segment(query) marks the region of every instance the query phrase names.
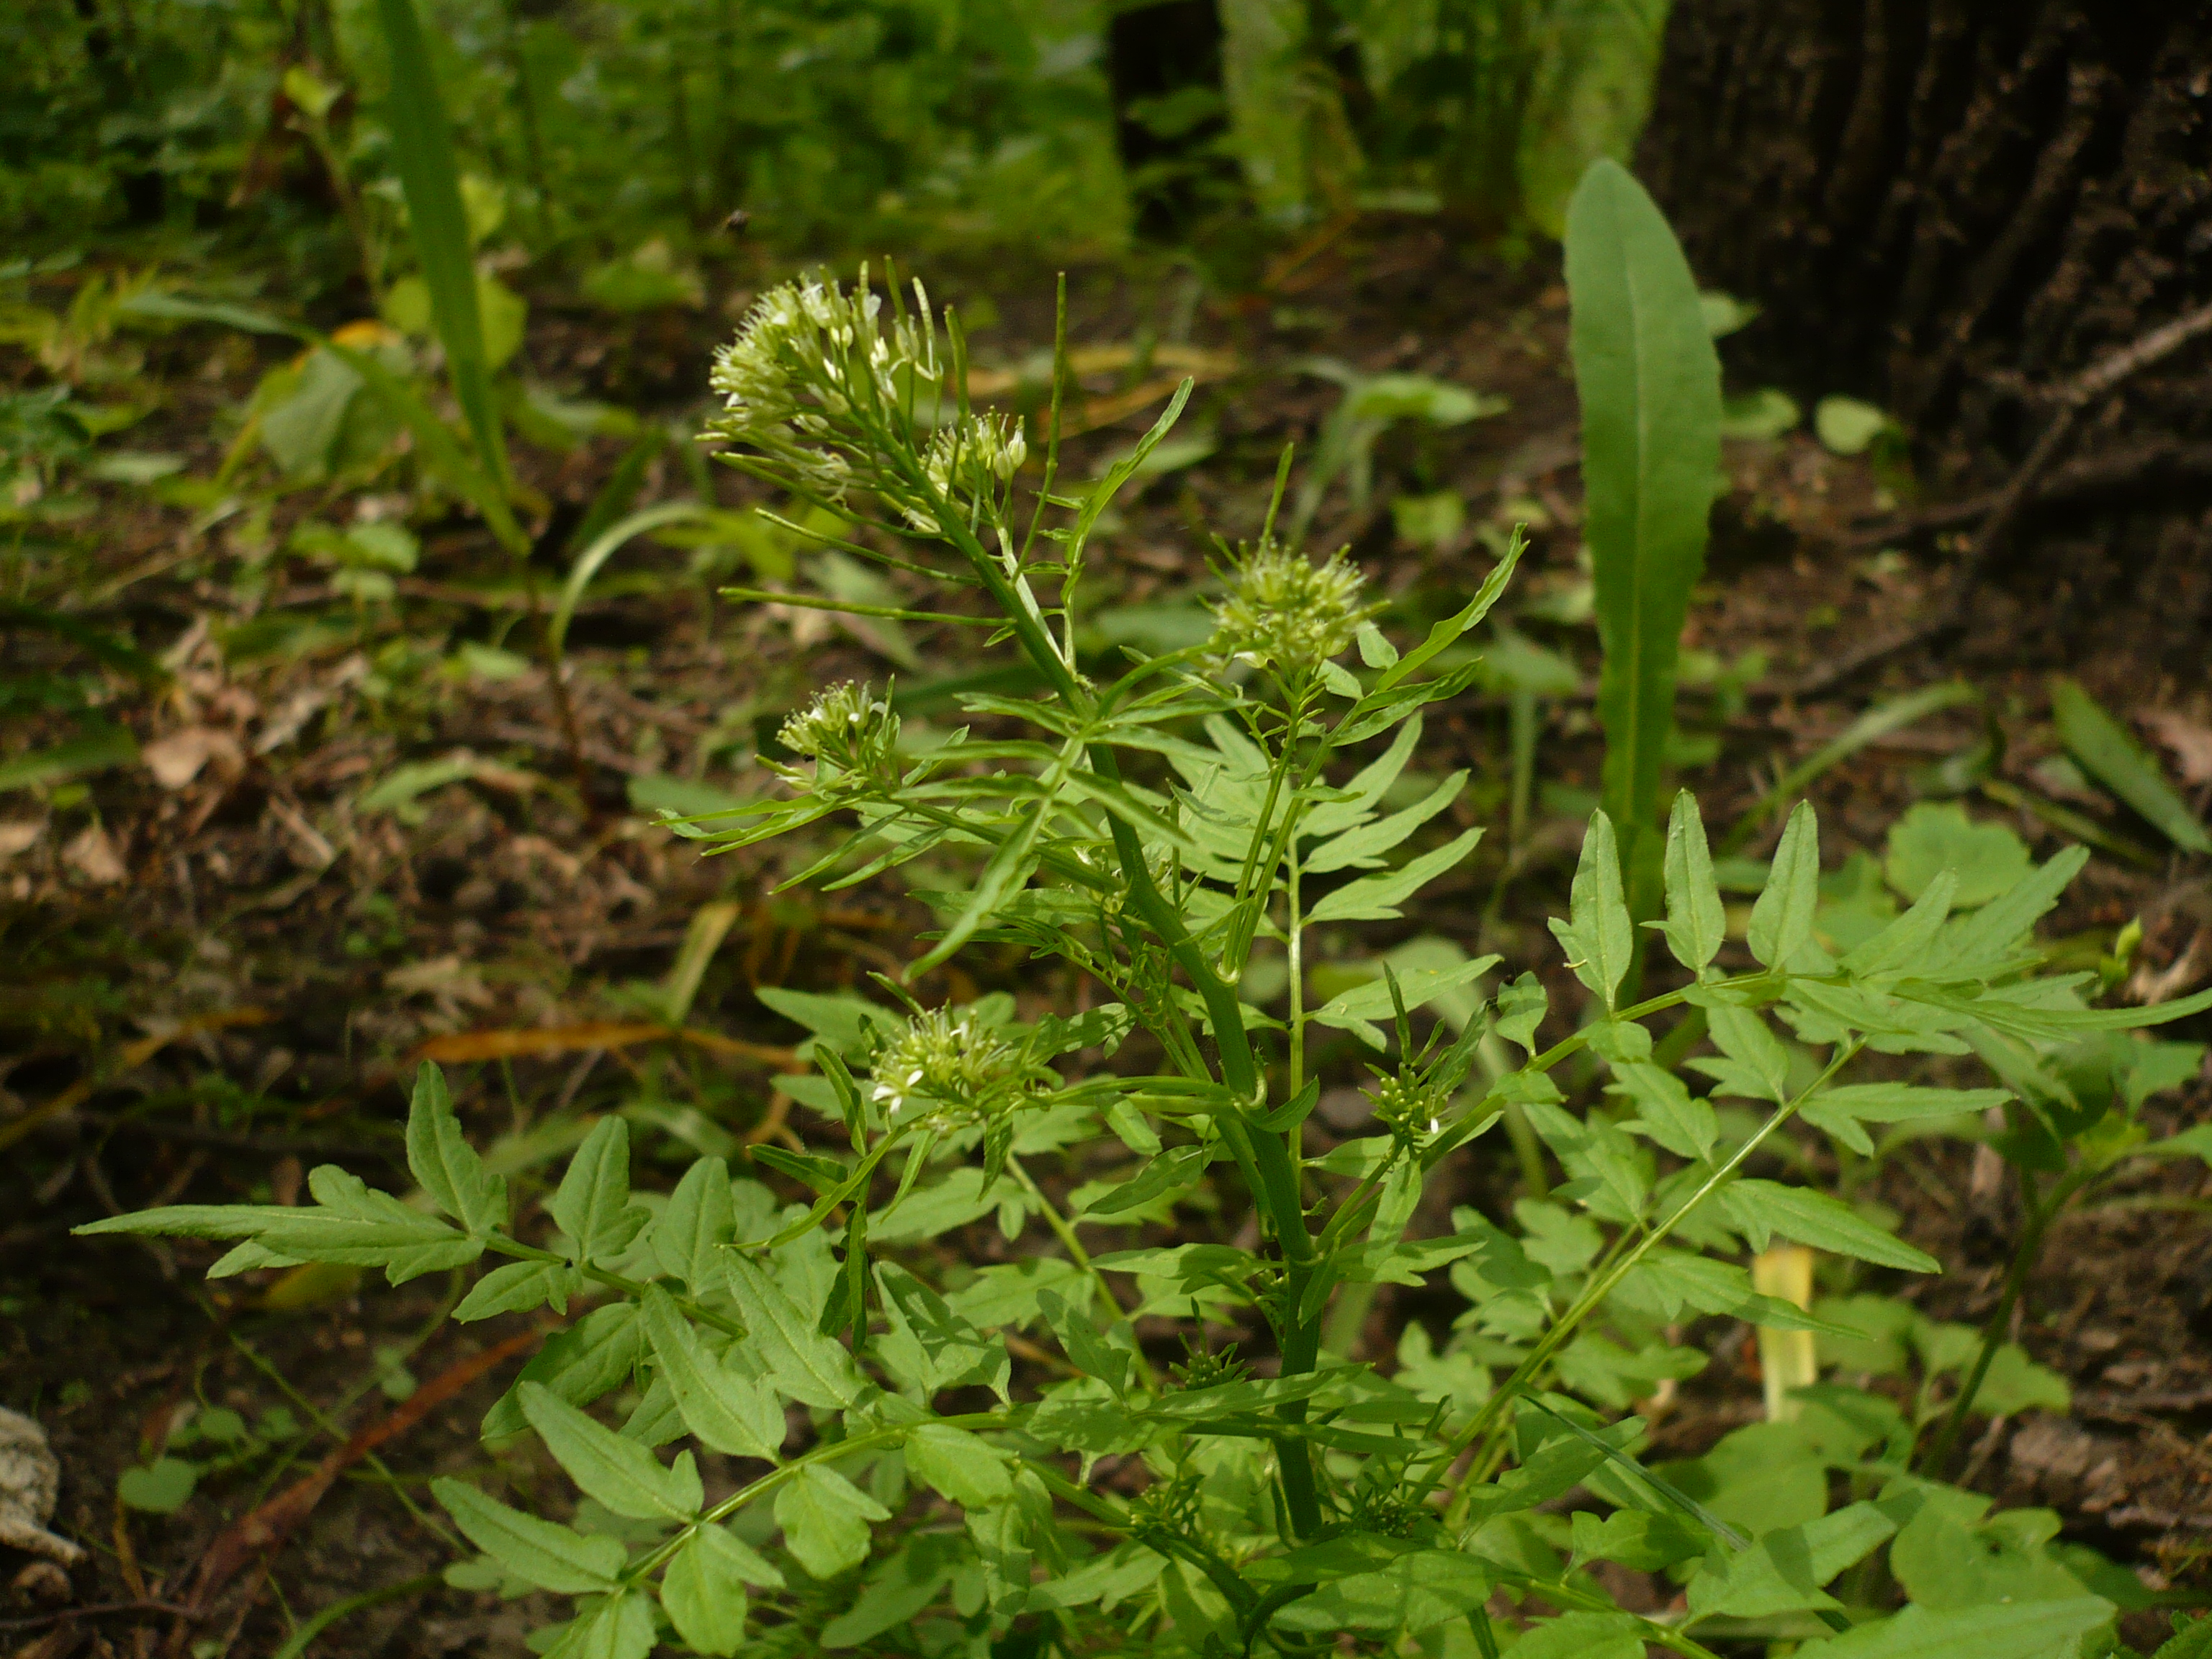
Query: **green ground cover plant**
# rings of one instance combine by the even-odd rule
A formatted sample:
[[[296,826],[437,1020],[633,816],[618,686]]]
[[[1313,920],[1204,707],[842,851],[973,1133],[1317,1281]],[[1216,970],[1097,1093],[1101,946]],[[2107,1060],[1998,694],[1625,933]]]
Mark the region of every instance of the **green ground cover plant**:
[[[1091,534],[1188,397],[1095,481],[1072,479],[1060,458],[1060,341],[1052,414],[1036,430],[968,405],[964,337],[918,283],[802,278],[763,295],[713,369],[721,457],[848,528],[817,540],[939,592],[939,609],[737,588],[732,596],[963,628],[1034,676],[1035,695],[966,694],[963,726],[914,743],[886,686],[830,687],[783,725],[775,793],[670,825],[708,853],[811,832],[796,885],[899,880],[939,918],[929,948],[871,997],[765,994],[809,1031],[813,1075],[787,1084],[838,1152],[754,1149],[758,1180],[703,1157],[665,1194],[632,1192],[627,1122],[600,1120],[535,1214],[469,1146],[434,1066],[417,1074],[407,1134],[410,1195],[319,1168],[305,1206],[173,1206],[80,1228],[233,1240],[217,1276],[315,1262],[383,1269],[393,1283],[490,1261],[455,1317],[538,1313],[566,1320],[482,1425],[491,1444],[534,1434],[582,1496],[519,1509],[461,1480],[434,1494],[477,1550],[451,1583],[572,1598],[536,1645],[573,1659],[640,1659],[664,1641],[703,1654],[1418,1654],[1621,1659],[1793,1643],[1806,1659],[2116,1653],[2115,1617],[2152,1598],[2039,1511],[2000,1511],[1940,1478],[1969,1413],[2051,1398],[1996,1320],[1979,1339],[1878,1295],[1886,1276],[1937,1269],[1888,1224],[1808,1178],[1802,1130],[1863,1158],[1896,1133],[1975,1133],[1993,1109],[2055,1206],[2075,1170],[2199,1146],[2148,1143],[2136,1113],[2180,1067],[2130,1031],[2212,1007],[2212,992],[2152,1008],[2099,1007],[2097,973],[2051,971],[2034,933],[2087,855],[2018,861],[1926,821],[1893,842],[1887,884],[1824,883],[1814,811],[1792,809],[1735,943],[1699,806],[1679,792],[1658,823],[1679,611],[1711,497],[1698,312],[1672,239],[1633,180],[1601,163],[1573,207],[1576,327],[1587,416],[1690,433],[1686,462],[1651,441],[1589,447],[1589,489],[1639,522],[1601,571],[1609,769],[1554,936],[1581,1005],[1556,1006],[1533,962],[1439,960],[1309,999],[1313,935],[1399,919],[1483,834],[1450,827],[1464,775],[1396,797],[1431,710],[1486,672],[1468,642],[1514,578],[1517,538],[1462,608],[1417,641],[1389,638],[1356,567],[1278,538],[1289,456],[1265,520],[1218,547],[1211,635],[1180,650],[1079,655]],[[1706,1316],[1815,1335],[1832,1371],[1694,1461],[1651,1463],[1639,1406],[1707,1363],[1684,1332]],[[1502,1157],[1510,1112],[1564,1176],[1499,1221],[1463,1207],[1441,1234],[1411,1237],[1425,1191],[1450,1159]],[[1390,1365],[1358,1358],[1331,1312],[1369,1287],[1443,1279],[1466,1304],[1446,1339],[1410,1325]],[[922,1004],[914,987],[969,946],[1016,950],[1085,993],[1027,1018],[1009,995]],[[1307,1157],[1316,1029],[1352,1033],[1371,1054],[1372,1133]],[[1756,1290],[1747,1263],[1781,1240],[1836,1258],[1854,1292],[1808,1308]],[[1012,1239],[1041,1222],[1053,1249],[945,1278],[918,1243],[989,1215]],[[1098,1251],[1096,1229],[1144,1227],[1209,1188],[1250,1235]],[[1096,1146],[1123,1149],[1121,1174],[1054,1203],[1035,1169]],[[1684,1592],[1673,1610],[1631,1611],[1607,1592],[1599,1562],[1661,1575]],[[1170,1321],[1182,1355],[1139,1340],[1138,1322]],[[1233,1319],[1267,1334],[1255,1352],[1218,1341]]]

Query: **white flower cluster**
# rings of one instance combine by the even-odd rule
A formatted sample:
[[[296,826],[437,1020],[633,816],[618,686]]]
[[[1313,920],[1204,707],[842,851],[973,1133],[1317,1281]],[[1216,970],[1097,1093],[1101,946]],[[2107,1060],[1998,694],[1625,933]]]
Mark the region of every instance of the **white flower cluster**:
[[[779,730],[777,742],[785,749],[818,762],[817,783],[826,781],[823,769],[840,773],[870,775],[895,758],[901,723],[886,700],[875,695],[871,685],[846,681],[820,693],[804,708],[788,717]]]
[[[986,1118],[1026,1091],[1026,1079],[1018,1051],[963,1014],[957,1018],[941,1007],[917,1015],[878,1048],[872,1063],[872,1100],[882,1106],[890,1122],[931,1114],[955,1120]]]
[[[1019,417],[1000,414],[971,415],[934,433],[922,457],[924,472],[938,495],[957,507],[992,491],[996,484],[1010,479],[1027,459],[1027,446]],[[926,534],[940,534],[941,527],[927,503],[913,503],[901,509],[911,526]]]
[[[1245,551],[1228,575],[1226,597],[1210,607],[1217,622],[1211,648],[1221,656],[1259,666],[1273,666],[1292,677],[1308,672],[1350,648],[1359,624],[1382,607],[1358,604],[1364,577],[1340,551],[1319,566],[1269,538]]]
[[[880,417],[896,411],[902,421],[910,394],[934,385],[941,375],[933,336],[921,319],[927,316],[927,297],[916,287],[917,312],[883,322],[881,297],[870,287],[866,266],[850,290],[812,277],[787,283],[761,295],[748,313],[735,339],[717,352],[709,383],[724,401],[724,412],[708,422],[708,434],[745,443],[795,465],[813,485],[834,495],[852,479],[852,465],[842,449],[866,450],[855,411]]]

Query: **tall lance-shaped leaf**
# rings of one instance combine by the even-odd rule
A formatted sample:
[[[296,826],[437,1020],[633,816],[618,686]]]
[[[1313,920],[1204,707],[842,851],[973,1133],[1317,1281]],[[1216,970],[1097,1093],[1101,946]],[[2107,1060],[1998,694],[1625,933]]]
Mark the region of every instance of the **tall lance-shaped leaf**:
[[[1587,538],[1593,559],[1596,615],[1603,654],[1597,710],[1607,736],[1601,800],[1616,829],[1633,914],[1646,920],[1658,910],[1656,819],[1663,750],[1671,726],[1680,641],[1692,589],[1700,574],[1719,461],[1719,370],[1693,277],[1666,220],[1638,182],[1615,161],[1600,159],[1588,169],[1568,208],[1565,264],[1571,301],[1571,344],[1582,412]]]
[[[387,110],[394,159],[407,204],[412,234],[431,305],[433,322],[446,354],[455,393],[477,448],[479,461],[504,491],[507,474],[502,434],[492,395],[467,224],[454,158],[451,129],[413,0],[378,0],[378,12],[391,59],[391,89]]]

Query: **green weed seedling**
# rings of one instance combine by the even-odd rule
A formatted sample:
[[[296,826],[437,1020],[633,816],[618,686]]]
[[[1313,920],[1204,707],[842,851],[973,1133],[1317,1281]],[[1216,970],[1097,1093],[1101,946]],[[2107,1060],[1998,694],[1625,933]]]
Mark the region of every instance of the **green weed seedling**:
[[[1834,1132],[1960,1106],[1955,1092],[1856,1079],[1860,1056],[1980,1052],[2004,1085],[1972,1094],[2038,1121],[2059,1053],[2212,1006],[2212,993],[2154,1009],[2087,1007],[2079,977],[2039,976],[2032,933],[2081,861],[2063,854],[1962,912],[1951,870],[1848,951],[1821,943],[1819,831],[1808,805],[1791,813],[1737,957],[1696,802],[1680,794],[1655,851],[1674,989],[1624,996],[1638,941],[1613,819],[1592,816],[1557,942],[1589,1002],[1579,1028],[1547,1046],[1545,988],[1488,957],[1393,969],[1316,1005],[1307,996],[1309,936],[1396,920],[1466,862],[1481,833],[1449,817],[1465,777],[1387,807],[1431,708],[1475,684],[1478,663],[1438,667],[1506,592],[1517,542],[1456,614],[1401,643],[1343,556],[1315,561],[1271,533],[1223,550],[1210,638],[1082,672],[1077,650],[1093,529],[1188,398],[1093,484],[1071,483],[1050,423],[1035,472],[1023,428],[966,406],[963,337],[916,286],[882,292],[802,280],[765,294],[713,370],[728,459],[851,526],[837,550],[945,595],[930,606],[775,595],[891,621],[963,626],[1036,675],[1036,696],[966,695],[969,725],[911,749],[887,693],[855,684],[825,690],[784,725],[779,792],[677,829],[713,851],[812,830],[836,841],[794,880],[833,888],[924,870],[935,938],[881,1000],[784,994],[774,1006],[809,1027],[817,1074],[790,1087],[817,1119],[808,1150],[756,1149],[751,1176],[702,1157],[662,1200],[633,1194],[627,1123],[601,1120],[536,1215],[468,1144],[436,1069],[419,1072],[408,1129],[412,1200],[321,1168],[307,1205],[173,1206],[84,1228],[234,1240],[217,1276],[320,1261],[383,1268],[392,1282],[493,1262],[455,1312],[465,1322],[550,1310],[563,1324],[483,1421],[488,1440],[535,1434],[588,1502],[513,1506],[467,1480],[438,1480],[435,1496],[482,1553],[453,1582],[569,1597],[573,1617],[532,1643],[567,1659],[641,1659],[660,1644],[712,1655],[1414,1654],[1622,1659],[1753,1637],[1846,1657],[2109,1651],[2124,1576],[1914,1472],[1895,1404],[1839,1386],[1685,1467],[1647,1468],[1637,1404],[1706,1358],[1668,1334],[1708,1314],[1850,1340],[1867,1334],[1754,1291],[1742,1259],[1781,1236],[1892,1274],[1937,1269],[1889,1227],[1765,1159],[1807,1118]],[[1509,1155],[1487,1133],[1510,1104],[1522,1113],[1565,1178],[1499,1222],[1462,1210],[1441,1237],[1406,1236],[1451,1159]],[[1409,1330],[1390,1376],[1323,1341],[1333,1305],[1352,1291],[1448,1276],[1469,1310],[1445,1344]],[[930,971],[972,945],[1063,963],[1106,994],[1081,1012],[1020,1018],[1010,996],[922,1004]],[[1375,1133],[1307,1156],[1316,1024],[1373,1045]],[[1218,1236],[1096,1253],[1097,1231],[1206,1199],[1223,1212]],[[987,1217],[1026,1248],[1001,1265],[947,1270],[927,1243]],[[1618,1607],[1593,1561],[1674,1575],[1687,1601],[1656,1615]],[[1662,1064],[1653,1024],[1685,1008],[1705,1015],[1715,1051],[1688,1067]],[[1263,945],[1289,964],[1279,1016],[1239,998],[1247,965]],[[1118,1172],[1061,1206],[1036,1173],[1078,1154]],[[1959,1539],[2028,1565],[1966,1576],[1929,1566]],[[1418,1035],[1448,995],[1462,998],[1460,1036]],[[1139,1318],[1179,1330],[1180,1358],[1138,1337]],[[1570,1103],[1558,1079],[1588,1070],[1604,1097]]]

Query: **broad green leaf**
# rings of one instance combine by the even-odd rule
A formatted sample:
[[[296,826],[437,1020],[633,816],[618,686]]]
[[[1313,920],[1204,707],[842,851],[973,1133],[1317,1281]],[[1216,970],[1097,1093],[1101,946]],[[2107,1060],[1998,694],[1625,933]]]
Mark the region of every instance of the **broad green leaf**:
[[[1761,1618],[1788,1613],[1835,1608],[1843,1605],[1820,1588],[1862,1559],[1897,1531],[1897,1522],[1871,1503],[1859,1501],[1815,1521],[1769,1533],[1750,1549],[1710,1562],[1690,1583],[1687,1603],[1693,1619],[1717,1616]]]
[[[1634,1616],[1620,1613],[1577,1610],[1534,1624],[1516,1642],[1511,1650],[1512,1659],[1644,1659],[1647,1650],[1641,1632],[1643,1626]]]
[[[649,1216],[647,1211],[629,1206],[628,1126],[619,1116],[603,1117],[573,1157],[557,1191],[546,1207],[585,1262],[601,1262],[617,1257],[631,1243]]]
[[[926,1423],[917,1427],[904,1442],[908,1473],[965,1509],[981,1508],[1012,1498],[1014,1486],[1002,1455],[974,1435],[942,1423]]]
[[[1704,1554],[1711,1540],[1708,1533],[1675,1515],[1623,1509],[1601,1518],[1589,1510],[1577,1510],[1571,1516],[1572,1551],[1577,1563],[1595,1559],[1614,1561],[1639,1571],[1652,1571]]]
[[[1680,964],[1699,975],[1714,959],[1725,939],[1725,915],[1700,814],[1694,797],[1686,789],[1678,793],[1670,816],[1664,853],[1664,878],[1667,912],[1663,932],[1670,951]]]
[[[938,1601],[949,1583],[969,1575],[961,1571],[970,1561],[968,1540],[956,1534],[916,1533],[890,1556],[876,1563],[859,1595],[847,1611],[821,1627],[820,1647],[833,1651],[867,1645],[872,1653],[883,1651],[872,1639],[908,1624]]]
[[[1730,1218],[1750,1237],[1754,1249],[1765,1250],[1772,1234],[1778,1232],[1797,1243],[1881,1265],[1923,1273],[1941,1273],[1941,1264],[1827,1194],[1765,1180],[1739,1179],[1723,1189],[1721,1200]]]
[[[456,1218],[469,1233],[480,1237],[498,1231],[507,1220],[507,1203],[504,1179],[488,1173],[460,1129],[442,1073],[434,1064],[425,1063],[418,1069],[407,1128],[407,1152],[410,1171],[440,1211]]]
[[[1522,1048],[1533,1058],[1535,1053],[1534,1036],[1548,1009],[1547,994],[1534,973],[1525,971],[1510,985],[1502,988],[1495,1000],[1496,1031],[1499,1036]]]
[[[1468,774],[1461,770],[1443,780],[1424,799],[1395,813],[1352,829],[1315,848],[1300,862],[1307,874],[1325,873],[1357,865],[1371,866],[1451,804],[1463,790]]]
[[[736,1654],[744,1643],[749,1565],[759,1558],[719,1525],[700,1526],[668,1564],[662,1579],[661,1602],[684,1642],[697,1652],[720,1656]]]
[[[807,1572],[817,1579],[828,1579],[865,1559],[869,1551],[871,1522],[889,1520],[890,1512],[845,1478],[818,1464],[807,1464],[776,1493],[775,1516],[785,1532],[787,1546]]]
[[[1801,802],[1791,814],[1772,860],[1768,880],[1753,907],[1748,925],[1747,943],[1753,957],[1764,965],[1783,971],[1825,971],[1829,964],[1814,941],[1814,923],[1819,900],[1820,860],[1816,817],[1809,802]]]
[[[645,1444],[612,1431],[538,1382],[525,1381],[518,1386],[522,1413],[562,1468],[586,1493],[617,1515],[641,1520],[687,1520],[696,1513],[702,1501],[701,1484],[690,1454],[681,1454],[672,1466],[663,1467]]]
[[[1587,539],[1591,549],[1597,621],[1603,653],[1597,712],[1607,735],[1602,800],[1625,842],[1626,867],[1634,869],[1656,817],[1663,754],[1672,720],[1680,640],[1692,591],[1700,574],[1720,453],[1720,372],[1692,275],[1662,215],[1629,172],[1608,159],[1592,163],[1568,205],[1565,261],[1571,303],[1571,345],[1581,404]]]
[[[1196,1185],[1211,1158],[1208,1148],[1200,1146],[1185,1145],[1165,1150],[1148,1160],[1133,1178],[1103,1191],[1082,1206],[1085,1218],[1119,1214],[1139,1207],[1164,1194],[1182,1192]]]
[[[761,1003],[805,1028],[819,1040],[836,1048],[842,1057],[855,1064],[865,1060],[872,1031],[888,1031],[899,1024],[899,1017],[890,1010],[853,994],[831,995],[799,992],[775,987],[762,987],[756,994]]]
[[[568,1298],[580,1292],[584,1281],[580,1271],[571,1264],[516,1261],[501,1265],[480,1279],[454,1311],[453,1318],[465,1323],[511,1312],[528,1312],[550,1304],[556,1313],[565,1315]]]
[[[2052,686],[2052,712],[2061,740],[2082,767],[2186,853],[2212,853],[2212,836],[2127,732],[2075,681],[2059,678]]]
[[[1570,918],[1565,923],[1553,918],[1548,926],[1567,955],[1569,967],[1587,988],[1600,995],[1608,1011],[1614,1007],[1617,990],[1632,962],[1634,932],[1622,884],[1622,869],[1612,821],[1603,810],[1594,812],[1584,836],[1580,858],[1571,885]]]
[[[724,1259],[721,1248],[732,1239],[735,1217],[727,1165],[721,1157],[703,1157],[686,1171],[653,1224],[652,1241],[654,1259],[664,1272],[684,1283],[696,1295],[708,1291],[720,1285]]]
[[[1326,895],[1307,912],[1308,923],[1395,919],[1401,914],[1398,907],[1436,878],[1457,866],[1469,856],[1483,834],[1480,828],[1465,831],[1443,846],[1420,855],[1395,870],[1354,880]]]
[[[1934,1611],[1911,1605],[1890,1618],[1858,1627],[1835,1638],[1800,1646],[1797,1659],[1960,1659],[1968,1655],[2012,1659],[2076,1659],[2082,1638],[2107,1629],[2115,1615],[2114,1604],[2097,1596]]]
[[[848,1408],[856,1404],[868,1386],[848,1350],[819,1332],[813,1317],[801,1311],[773,1279],[748,1257],[732,1256],[727,1281],[744,1318],[751,1354],[760,1361],[780,1391],[801,1403],[827,1410]]]
[[[441,1478],[432,1481],[432,1492],[469,1540],[514,1574],[543,1589],[573,1595],[611,1592],[626,1557],[620,1541],[605,1534],[587,1536],[507,1506],[461,1481]]]
[[[1942,870],[1953,871],[1957,884],[1952,902],[1960,910],[1976,908],[2014,888],[2033,868],[2028,849],[2017,834],[2001,823],[1975,823],[1958,802],[1919,802],[1909,808],[1888,831],[1882,872],[1890,885],[1910,898],[1918,898]]]
[[[641,1305],[644,1327],[686,1428],[713,1450],[776,1462],[787,1430],[782,1409],[772,1391],[763,1382],[737,1375],[708,1351],[665,1291],[653,1285],[647,1289]]]
[[[199,1473],[198,1465],[179,1458],[163,1456],[147,1465],[125,1469],[117,1479],[116,1498],[124,1506],[143,1512],[166,1515],[176,1513],[190,1498],[197,1486]]]
[[[1461,1620],[1488,1600],[1492,1581],[1486,1565],[1480,1557],[1445,1549],[1413,1549],[1378,1568],[1334,1578],[1315,1594],[1291,1602],[1273,1621],[1279,1628],[1327,1634],[1352,1628],[1419,1634],[1451,1620]]]

